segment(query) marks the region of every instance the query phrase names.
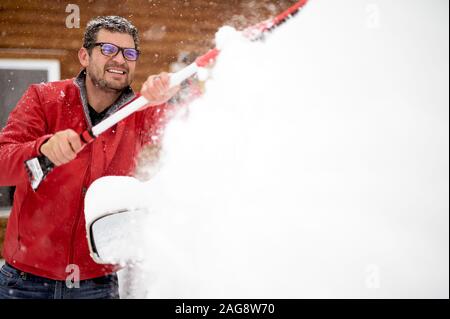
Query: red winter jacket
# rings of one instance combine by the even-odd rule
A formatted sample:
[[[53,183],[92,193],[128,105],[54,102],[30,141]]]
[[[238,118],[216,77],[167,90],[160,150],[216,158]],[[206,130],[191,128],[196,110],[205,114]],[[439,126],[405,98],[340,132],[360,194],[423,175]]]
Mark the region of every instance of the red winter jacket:
[[[7,186],[16,185],[13,207],[9,218],[3,252],[6,261],[20,270],[40,276],[56,280],[65,280],[72,270],[68,265],[78,265],[80,272],[80,280],[102,276],[117,270],[113,265],[100,265],[95,263],[90,256],[86,237],[84,211],[84,196],[90,184],[100,177],[108,175],[131,175],[135,167],[135,158],[144,144],[151,142],[153,134],[157,134],[165,109],[161,106],[149,108],[133,114],[107,131],[82,150],[73,161],[55,168],[40,185],[35,193],[30,186],[23,162],[38,155],[38,149],[53,133],[70,128],[80,133],[91,125],[85,100],[84,77],[80,74],[79,78],[30,86],[10,115],[6,126],[0,134],[0,185]],[[135,97],[130,88],[128,101]]]

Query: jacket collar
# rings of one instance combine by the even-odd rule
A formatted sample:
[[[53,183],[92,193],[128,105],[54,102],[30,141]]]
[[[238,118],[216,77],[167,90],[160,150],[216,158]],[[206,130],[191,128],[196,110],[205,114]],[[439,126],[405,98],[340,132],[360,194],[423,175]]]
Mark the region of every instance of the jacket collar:
[[[90,119],[88,105],[87,93],[85,81],[86,81],[86,71],[87,70],[83,69],[74,80],[75,85],[79,88],[80,92],[80,96],[84,111],[86,119],[88,123],[89,128],[92,128],[92,124]],[[118,110],[122,106],[130,101],[135,98],[136,95],[130,86],[129,86],[124,89],[122,93],[116,101],[109,108],[105,115],[105,119]]]

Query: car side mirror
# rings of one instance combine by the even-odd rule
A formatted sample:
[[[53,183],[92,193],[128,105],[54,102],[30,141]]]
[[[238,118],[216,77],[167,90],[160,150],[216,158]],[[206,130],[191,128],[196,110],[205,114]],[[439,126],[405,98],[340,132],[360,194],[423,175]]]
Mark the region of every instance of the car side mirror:
[[[86,233],[91,256],[96,263],[103,264],[125,264],[137,261],[142,258],[143,240],[142,236],[145,234],[145,227],[148,216],[148,211],[143,201],[145,197],[144,191],[141,182],[134,178],[123,176],[107,176],[94,181],[86,193],[85,202]]]

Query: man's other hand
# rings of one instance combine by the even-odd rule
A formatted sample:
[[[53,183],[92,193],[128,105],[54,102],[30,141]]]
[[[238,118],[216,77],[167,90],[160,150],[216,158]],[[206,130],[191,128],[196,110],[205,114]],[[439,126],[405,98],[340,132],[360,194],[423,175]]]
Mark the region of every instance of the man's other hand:
[[[40,152],[44,155],[53,163],[57,166],[67,163],[76,158],[77,153],[82,150],[85,144],[81,140],[78,134],[74,131],[70,129],[65,130],[57,132],[46,142],[40,147]]]
[[[151,102],[145,106],[140,110],[142,110],[150,106],[158,105],[162,104],[166,102],[171,98],[179,91],[180,87],[179,85],[170,88],[170,78],[168,73],[164,72],[157,75],[153,75],[148,77],[148,78],[144,83],[141,89],[141,95]]]

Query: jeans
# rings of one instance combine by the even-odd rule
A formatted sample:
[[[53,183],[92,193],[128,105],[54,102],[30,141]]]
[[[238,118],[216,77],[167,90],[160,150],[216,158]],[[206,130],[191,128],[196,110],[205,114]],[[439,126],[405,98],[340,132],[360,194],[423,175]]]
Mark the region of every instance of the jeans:
[[[119,299],[118,279],[115,273],[102,277],[79,281],[79,288],[75,287],[71,288],[67,286],[65,281],[58,281],[45,278],[22,272],[6,263],[0,270],[0,299]]]

